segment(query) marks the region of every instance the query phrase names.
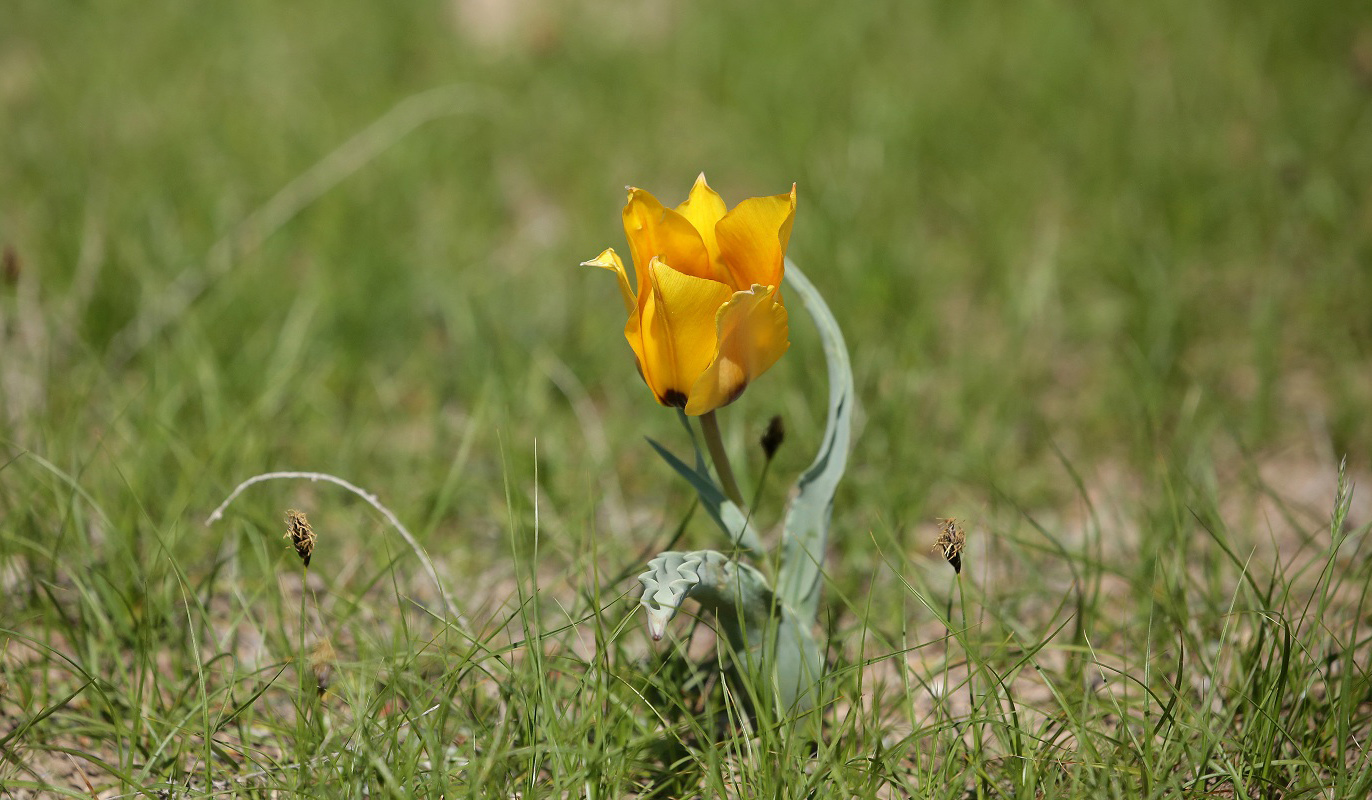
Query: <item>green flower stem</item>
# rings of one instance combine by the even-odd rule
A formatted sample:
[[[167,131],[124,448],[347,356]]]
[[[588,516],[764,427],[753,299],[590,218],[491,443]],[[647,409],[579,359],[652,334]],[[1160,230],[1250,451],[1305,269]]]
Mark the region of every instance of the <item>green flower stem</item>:
[[[724,447],[715,411],[711,410],[699,417],[705,442],[726,496],[741,509],[745,508],[741,492],[737,484]]]
[[[307,751],[306,743],[307,739],[309,704],[309,685],[307,675],[310,667],[305,645],[306,639],[306,607],[308,567],[302,564],[301,583],[301,593],[298,624],[298,650],[295,664],[298,683],[298,693],[296,715],[296,733],[295,746],[301,769],[297,774],[297,778],[308,780],[309,772],[308,761],[304,755]]]
[[[760,502],[762,493],[769,471],[773,458],[772,456],[767,456],[757,482],[754,493],[753,501],[750,508],[755,508]]]

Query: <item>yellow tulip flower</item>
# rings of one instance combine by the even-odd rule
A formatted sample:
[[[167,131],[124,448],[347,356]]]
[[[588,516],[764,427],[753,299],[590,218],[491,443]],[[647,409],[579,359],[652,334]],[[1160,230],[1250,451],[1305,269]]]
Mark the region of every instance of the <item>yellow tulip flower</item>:
[[[770,368],[788,348],[788,319],[780,291],[784,262],[796,206],[795,186],[786,194],[745,199],[727,213],[725,203],[700,174],[684,203],[670,210],[645,190],[630,188],[623,219],[635,273],[635,286],[631,286],[624,264],[612,248],[583,264],[615,271],[628,316],[624,331],[644,380],[662,405],[680,408],[695,417],[733,402],[750,382]]]

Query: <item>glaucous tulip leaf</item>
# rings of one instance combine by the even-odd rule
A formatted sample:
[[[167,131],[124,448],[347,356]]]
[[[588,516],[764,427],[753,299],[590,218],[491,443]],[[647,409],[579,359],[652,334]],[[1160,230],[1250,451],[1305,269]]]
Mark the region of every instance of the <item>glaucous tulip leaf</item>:
[[[825,434],[815,459],[799,480],[785,518],[777,591],[786,604],[804,618],[813,621],[817,614],[824,558],[834,495],[845,470],[851,441],[851,425],[854,390],[852,371],[843,335],[832,313],[817,290],[796,265],[788,259],[785,268],[785,285],[791,297],[799,296],[815,323],[821,338],[827,363],[828,391],[828,410]]]
[[[655,640],[665,635],[666,626],[687,598],[693,599],[717,620],[722,633],[735,651],[737,666],[770,671],[771,682],[784,711],[811,711],[819,702],[818,682],[824,670],[820,650],[809,630],[810,626],[775,596],[763,575],[754,568],[715,550],[686,552],[668,551],[653,558],[639,578],[643,591],[640,602],[647,612],[649,632]]]

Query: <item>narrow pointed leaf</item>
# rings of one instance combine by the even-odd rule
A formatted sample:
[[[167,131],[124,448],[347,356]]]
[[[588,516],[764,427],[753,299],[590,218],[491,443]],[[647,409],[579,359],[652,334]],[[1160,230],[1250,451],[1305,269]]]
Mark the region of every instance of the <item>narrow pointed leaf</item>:
[[[678,419],[687,434],[688,438],[691,443],[695,459],[695,468],[698,473],[705,476],[710,475],[705,456],[695,435],[695,430],[691,424],[690,418],[679,408],[677,412]]]
[[[667,464],[688,481],[696,491],[707,513],[727,536],[731,544],[755,555],[761,553],[761,543],[753,527],[739,507],[727,498],[708,473],[692,468],[657,442],[649,438],[648,442]]]

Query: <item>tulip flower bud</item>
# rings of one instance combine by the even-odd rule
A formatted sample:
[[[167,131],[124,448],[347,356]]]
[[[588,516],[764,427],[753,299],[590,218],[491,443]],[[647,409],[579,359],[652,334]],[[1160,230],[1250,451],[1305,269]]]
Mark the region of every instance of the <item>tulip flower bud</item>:
[[[681,409],[688,415],[701,416],[736,400],[751,382],[768,370],[789,347],[788,316],[780,291],[796,204],[795,186],[785,194],[745,199],[731,210],[700,175],[686,200],[674,209],[663,206],[651,193],[631,187],[622,216],[632,258],[634,283],[621,257],[611,248],[583,264],[614,271],[628,318],[624,331],[642,377],[660,404]]]

